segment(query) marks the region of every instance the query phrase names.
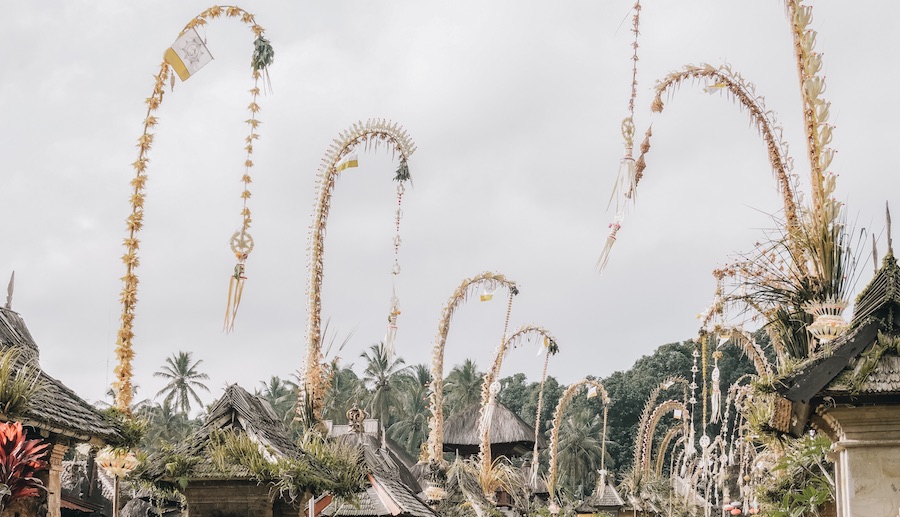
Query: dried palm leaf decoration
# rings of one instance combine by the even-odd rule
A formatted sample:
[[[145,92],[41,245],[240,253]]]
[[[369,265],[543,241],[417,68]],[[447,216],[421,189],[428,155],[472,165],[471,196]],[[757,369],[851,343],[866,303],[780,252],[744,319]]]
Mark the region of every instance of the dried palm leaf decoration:
[[[179,34],[174,44],[167,51],[156,75],[151,96],[146,99],[147,108],[142,133],[138,140],[138,158],[132,165],[135,175],[132,181],[131,212],[126,219],[127,235],[124,242],[126,252],[121,258],[126,268],[120,300],[122,306],[116,351],[118,363],[114,371],[116,379],[112,384],[117,409],[129,412],[132,398],[133,327],[138,288],[137,268],[139,264],[138,252],[139,242],[137,236],[142,227],[149,155],[154,138],[153,128],[158,124],[156,113],[163,101],[166,82],[174,89],[174,78],[177,73],[183,82],[213,58],[196,29],[219,17],[234,18],[247,25],[256,37],[251,65],[254,84],[250,91],[251,103],[247,106],[251,116],[246,122],[251,130],[245,140],[246,157],[243,164],[241,225],[231,238],[230,246],[238,261],[231,279],[224,327],[226,331],[232,330],[242,294],[244,282],[244,264],[254,244],[249,232],[251,215],[247,202],[251,196],[249,189],[254,141],[259,138],[258,129],[260,122],[257,116],[260,110],[257,100],[260,93],[259,83],[274,58],[274,50],[264,35],[264,29],[257,24],[253,15],[236,6],[214,6],[202,12],[190,21]]]

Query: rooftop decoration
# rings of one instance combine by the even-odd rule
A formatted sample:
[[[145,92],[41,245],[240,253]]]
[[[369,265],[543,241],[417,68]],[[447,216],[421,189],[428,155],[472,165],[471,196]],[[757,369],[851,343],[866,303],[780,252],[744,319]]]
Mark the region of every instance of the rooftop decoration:
[[[138,234],[143,227],[145,187],[148,180],[149,152],[152,146],[158,119],[155,114],[162,104],[166,83],[174,90],[175,73],[184,81],[212,59],[204,41],[195,30],[220,17],[235,18],[248,26],[256,38],[251,60],[251,74],[254,85],[250,91],[251,101],[248,107],[251,116],[246,122],[250,129],[245,141],[246,156],[243,163],[241,224],[230,240],[230,248],[238,260],[231,278],[224,327],[226,331],[232,330],[242,294],[245,277],[245,262],[253,248],[253,240],[249,233],[251,214],[247,204],[251,194],[249,189],[254,141],[258,138],[260,82],[274,58],[274,51],[264,35],[264,29],[256,23],[254,15],[236,6],[214,6],[204,11],[187,23],[172,46],[166,52],[155,77],[152,95],[146,99],[147,108],[142,133],[138,140],[138,157],[132,165],[136,175],[132,178],[131,212],[126,219],[127,236],[124,241],[125,253],[121,258],[125,266],[125,272],[120,300],[122,308],[115,352],[118,363],[114,371],[117,379],[112,383],[116,407],[126,413],[130,411],[132,391],[133,328],[139,281],[136,271],[139,264],[138,251],[139,245]]]

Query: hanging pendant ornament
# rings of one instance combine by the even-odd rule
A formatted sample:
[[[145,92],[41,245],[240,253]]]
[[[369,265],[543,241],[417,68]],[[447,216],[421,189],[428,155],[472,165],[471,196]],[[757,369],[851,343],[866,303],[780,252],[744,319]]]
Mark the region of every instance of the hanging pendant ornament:
[[[395,235],[393,239],[394,255],[395,259],[391,269],[392,281],[392,295],[390,301],[391,305],[388,317],[388,325],[385,340],[385,349],[389,358],[392,358],[394,354],[396,338],[398,327],[397,321],[400,314],[400,310],[399,299],[396,293],[395,278],[399,275],[401,270],[399,260],[399,248],[402,243],[402,239],[400,235],[400,223],[403,215],[402,208],[402,199],[405,192],[405,187],[404,182],[410,178],[408,164],[402,160],[396,172],[395,180],[398,181],[396,192],[397,192],[397,208],[395,214]]]
[[[245,263],[254,245],[252,236],[242,229],[235,232],[230,239],[230,247],[237,259],[237,263],[229,282],[228,297],[224,324],[223,329],[227,334],[234,330],[234,324],[241,300],[245,282],[247,278],[245,275]]]
[[[397,319],[400,314],[399,299],[397,298],[395,290],[393,290],[391,301],[391,308],[388,317],[388,323],[387,332],[384,340],[386,353],[389,358],[394,357],[395,344],[397,329]]]
[[[710,423],[719,423],[721,416],[721,399],[720,376],[720,370],[718,364],[719,359],[722,357],[722,352],[717,350],[713,353],[714,365],[711,376],[712,383],[711,410]]]

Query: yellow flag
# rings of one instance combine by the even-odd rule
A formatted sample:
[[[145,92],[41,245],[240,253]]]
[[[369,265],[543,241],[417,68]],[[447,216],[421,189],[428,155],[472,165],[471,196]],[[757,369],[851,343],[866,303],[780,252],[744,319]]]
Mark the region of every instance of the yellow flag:
[[[336,172],[340,172],[348,168],[358,167],[358,156],[356,152],[352,152],[345,157],[336,167]]]
[[[213,57],[194,28],[185,31],[165,53],[164,56],[165,61],[174,69],[182,81],[186,80],[213,59]]]

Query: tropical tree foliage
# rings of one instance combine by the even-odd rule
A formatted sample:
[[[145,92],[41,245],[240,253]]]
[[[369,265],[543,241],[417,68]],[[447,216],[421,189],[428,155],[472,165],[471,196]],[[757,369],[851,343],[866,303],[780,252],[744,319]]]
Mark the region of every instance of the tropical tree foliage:
[[[576,499],[581,499],[591,494],[597,482],[597,473],[600,469],[603,450],[603,426],[602,417],[586,406],[567,411],[568,416],[561,422],[559,444],[559,484],[562,489],[570,494]],[[612,467],[612,458],[607,458],[606,467]]]
[[[481,392],[484,374],[478,371],[476,364],[472,359],[467,359],[460,365],[454,366],[444,382],[444,412],[448,416],[481,402]]]
[[[363,381],[371,395],[367,405],[371,416],[378,419],[384,427],[388,427],[392,422],[392,417],[395,413],[401,399],[404,381],[404,375],[408,368],[404,366],[405,362],[402,358],[390,358],[384,344],[379,342],[370,346],[368,350],[360,355],[366,363],[363,375]]]
[[[257,390],[256,394],[267,401],[278,416],[287,424],[293,419],[296,407],[298,385],[289,380],[283,380],[278,376],[272,375],[268,382],[261,382],[262,386],[262,390]]]
[[[159,371],[155,372],[153,376],[168,380],[168,384],[159,391],[156,396],[165,395],[164,402],[174,403],[174,407],[184,413],[190,413],[192,399],[202,407],[202,402],[197,394],[196,389],[209,392],[209,388],[201,381],[210,379],[207,374],[197,370],[202,360],[198,360],[192,363],[192,352],[179,351],[178,353],[166,359],[165,363]]]
[[[388,431],[392,439],[402,446],[415,457],[420,454],[421,445],[427,438],[429,432],[428,421],[430,414],[428,407],[428,390],[432,379],[428,365],[419,364],[414,366],[403,378],[399,413],[404,416],[391,425]]]

